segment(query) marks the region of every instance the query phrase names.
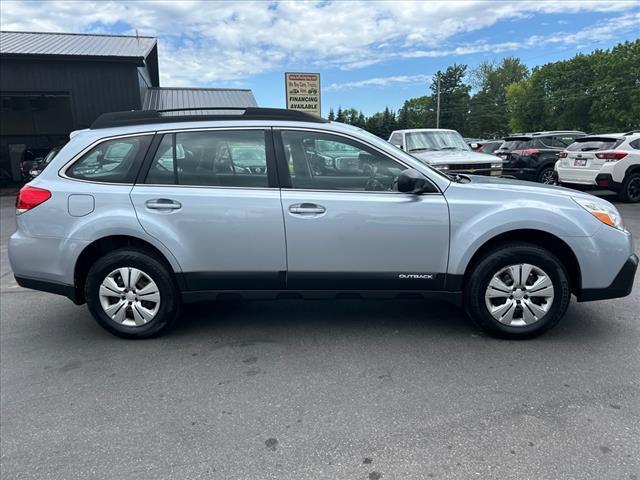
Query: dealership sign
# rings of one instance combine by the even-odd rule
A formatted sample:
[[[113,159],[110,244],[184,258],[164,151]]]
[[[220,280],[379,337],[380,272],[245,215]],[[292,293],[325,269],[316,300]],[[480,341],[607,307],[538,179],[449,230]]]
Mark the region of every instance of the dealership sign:
[[[286,105],[288,109],[296,110],[315,114],[321,116],[320,93],[320,73],[293,73],[287,72],[285,75]]]

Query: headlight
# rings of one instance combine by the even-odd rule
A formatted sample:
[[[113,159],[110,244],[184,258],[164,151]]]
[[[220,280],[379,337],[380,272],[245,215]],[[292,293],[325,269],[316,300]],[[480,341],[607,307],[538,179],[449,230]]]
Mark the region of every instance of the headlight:
[[[502,162],[498,162],[496,163],[491,163],[491,168],[494,169],[501,169],[503,164]]]
[[[622,219],[618,211],[613,207],[605,204],[596,200],[583,199],[579,198],[574,198],[574,201],[577,203],[603,223],[620,230],[624,230]]]

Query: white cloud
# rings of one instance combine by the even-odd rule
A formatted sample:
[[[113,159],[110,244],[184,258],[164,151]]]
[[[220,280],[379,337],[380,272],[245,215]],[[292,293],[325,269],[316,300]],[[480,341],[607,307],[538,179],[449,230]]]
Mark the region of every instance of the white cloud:
[[[526,42],[507,41],[496,45],[478,43],[450,46],[458,34],[483,29],[496,23],[543,13],[562,13],[566,15],[583,11],[622,14],[639,8],[640,1],[565,1],[561,2],[533,1],[435,1],[431,2],[385,1],[372,2],[356,1],[288,2],[244,1],[236,2],[190,1],[50,1],[44,2],[3,0],[0,5],[0,26],[4,30],[83,32],[112,30],[158,36],[162,83],[166,85],[201,85],[239,80],[270,71],[284,70],[289,64],[299,68],[327,68],[358,69],[401,56],[410,58],[506,51],[518,48],[535,48]],[[617,25],[611,32],[591,30],[591,38],[583,32],[566,33],[564,43],[585,43],[609,37],[620,31]],[[632,23],[622,28],[630,29],[638,23]],[[547,44],[555,43],[548,37]]]
[[[373,87],[407,86],[410,85],[423,84],[431,81],[432,75],[408,75],[369,78],[364,80],[341,83],[334,83],[328,86],[325,90],[328,91],[340,91],[349,90],[366,87]]]
[[[640,13],[632,13],[605,20],[594,26],[585,28],[576,33],[564,32],[559,32],[547,35],[537,35],[531,36],[521,41],[516,41],[492,43],[478,42],[470,43],[449,49],[416,50],[400,54],[406,58],[430,58],[465,55],[483,53],[499,53],[523,49],[537,48],[550,45],[566,46],[580,44],[581,45],[615,39],[622,32],[640,31]]]

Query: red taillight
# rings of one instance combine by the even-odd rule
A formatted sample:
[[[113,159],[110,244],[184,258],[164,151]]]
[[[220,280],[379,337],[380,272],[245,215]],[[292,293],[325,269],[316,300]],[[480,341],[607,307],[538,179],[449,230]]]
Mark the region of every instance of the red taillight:
[[[568,153],[563,151],[564,152],[560,152],[559,157],[560,158],[566,158],[568,155]]]
[[[511,153],[519,155],[533,155],[539,153],[539,150],[537,149],[527,149],[523,150],[513,150]]]
[[[608,187],[609,185],[609,180],[607,179],[598,179],[600,180],[596,180],[597,185],[601,186],[602,187]]]
[[[602,152],[596,153],[596,157],[600,159],[603,159],[610,162],[617,161],[627,156],[628,154],[627,152],[623,152],[620,151],[616,152]]]
[[[26,185],[19,191],[16,202],[16,213],[21,214],[36,207],[51,198],[51,192],[47,190]]]

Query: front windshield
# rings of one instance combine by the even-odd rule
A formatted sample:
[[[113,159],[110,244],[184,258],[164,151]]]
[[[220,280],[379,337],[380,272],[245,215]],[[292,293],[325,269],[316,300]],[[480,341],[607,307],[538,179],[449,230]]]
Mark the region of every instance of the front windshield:
[[[469,147],[459,133],[454,131],[421,131],[417,132],[411,132],[406,134],[407,152],[429,151],[457,150],[462,151],[470,151]]]

